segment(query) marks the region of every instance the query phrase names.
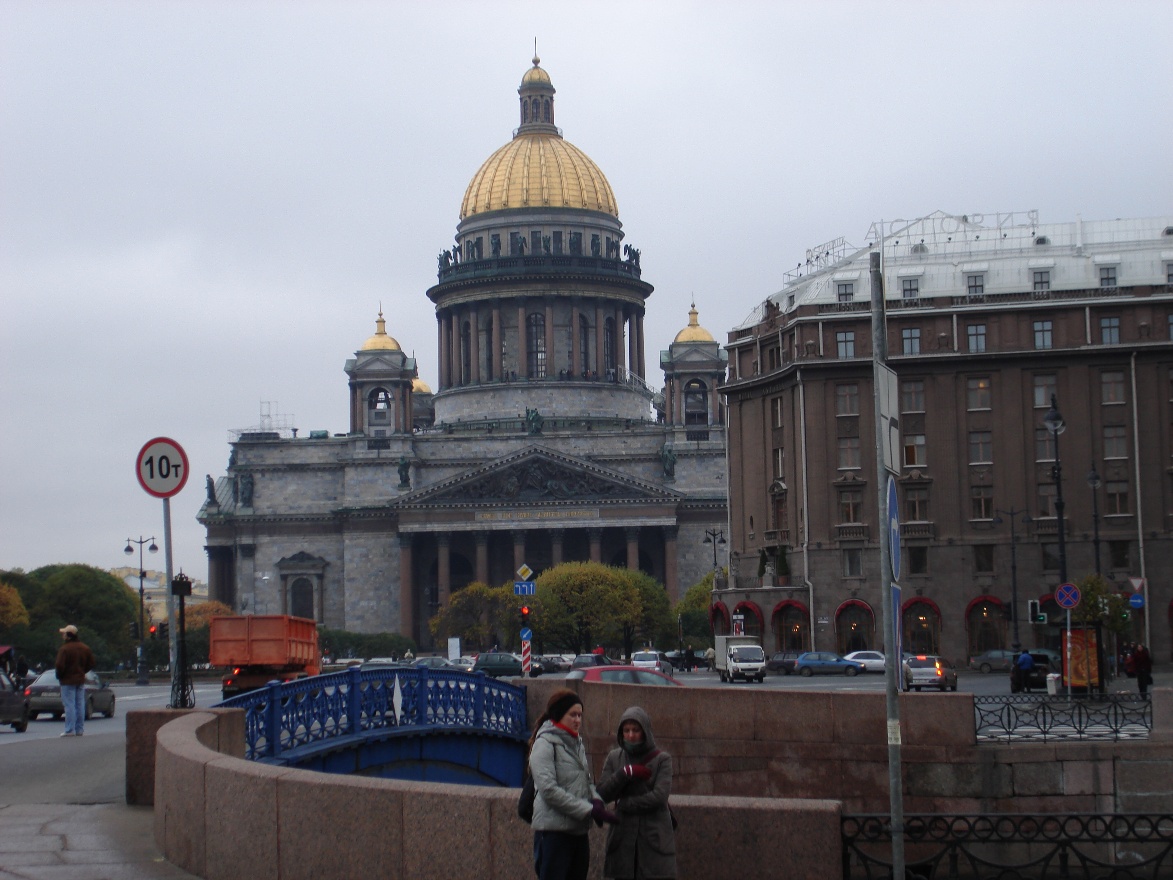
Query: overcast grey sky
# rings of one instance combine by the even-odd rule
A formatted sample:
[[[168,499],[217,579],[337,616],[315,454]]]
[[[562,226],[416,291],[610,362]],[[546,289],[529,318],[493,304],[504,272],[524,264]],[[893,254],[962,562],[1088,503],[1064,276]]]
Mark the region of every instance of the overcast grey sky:
[[[136,483],[133,459],[145,440],[165,434],[185,445],[193,478],[172,504],[176,568],[206,578],[203,534],[194,517],[204,497],[204,475],[225,473],[229,430],[258,425],[260,401],[276,401],[301,432],[348,430],[346,360],[370,333],[381,300],[391,334],[418,357],[422,379],[436,386],[435,321],[425,290],[436,281],[436,253],[451,246],[464,188],[483,160],[509,139],[517,121],[517,87],[537,46],[557,90],[557,120],[567,138],[594,159],[613,185],[628,242],[642,249],[643,278],[657,287],[648,307],[648,373],[659,382],[657,354],[685,323],[694,294],[703,324],[722,340],[813,246],[841,235],[860,245],[872,220],[926,215],[1039,209],[1042,222],[1168,215],[1173,208],[1173,63],[1168,49],[1173,3],[378,3],[28,3],[0,4],[0,569],[77,561],[104,567],[123,565],[126,536],[162,536],[162,506]]]

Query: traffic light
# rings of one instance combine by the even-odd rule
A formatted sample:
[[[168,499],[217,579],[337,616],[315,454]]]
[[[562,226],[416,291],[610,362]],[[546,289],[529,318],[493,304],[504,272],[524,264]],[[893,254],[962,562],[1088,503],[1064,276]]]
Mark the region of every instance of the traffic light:
[[[163,621],[160,625],[160,638],[167,641],[169,634],[169,621]]]
[[[522,627],[529,627],[531,609],[528,605],[523,605],[520,610]]]
[[[131,640],[135,641],[139,641],[139,625],[137,621],[133,621],[129,623],[128,629]]]
[[[158,629],[157,625],[153,624],[149,627],[149,638],[152,640],[156,639]]]
[[[1031,623],[1037,623],[1046,624],[1048,621],[1047,615],[1041,611],[1039,600],[1032,599],[1028,601],[1028,618]]]

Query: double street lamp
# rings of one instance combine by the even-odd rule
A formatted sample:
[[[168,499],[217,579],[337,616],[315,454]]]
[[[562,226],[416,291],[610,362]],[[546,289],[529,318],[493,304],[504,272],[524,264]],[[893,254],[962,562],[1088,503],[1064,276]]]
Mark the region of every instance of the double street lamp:
[[[705,536],[703,543],[712,545],[713,557],[714,589],[717,586],[716,582],[718,571],[718,561],[717,554],[718,546],[725,546],[727,543],[723,530],[710,529],[705,531]]]
[[[148,539],[140,536],[139,540],[128,538],[124,553],[132,556],[134,552],[132,545],[137,544],[140,558],[139,571],[139,591],[140,609],[138,632],[139,637],[137,671],[136,685],[149,685],[149,680],[145,650],[145,600],[144,581],[145,575],[143,553],[143,546],[149,542],[148,551],[153,554],[159,552],[154,537]]]
[[[1023,524],[1033,521],[1026,511],[1013,508],[1009,510],[995,510],[995,514],[1001,514],[1009,518],[1011,538],[1011,609],[1012,631],[1013,635],[1012,648],[1017,656],[1021,648],[1018,607],[1016,551],[1017,545],[1017,539],[1015,527],[1017,517],[1021,516]],[[995,516],[993,522],[998,525],[1003,521],[1000,516]]]
[[[1055,461],[1051,470],[1056,489],[1056,499],[1055,503],[1058,531],[1058,543],[1060,584],[1068,583],[1065,535],[1064,503],[1062,488],[1062,467],[1059,446],[1059,435],[1064,432],[1066,425],[1058,409],[1056,394],[1051,394],[1051,407],[1044,417],[1044,427],[1053,436]]]

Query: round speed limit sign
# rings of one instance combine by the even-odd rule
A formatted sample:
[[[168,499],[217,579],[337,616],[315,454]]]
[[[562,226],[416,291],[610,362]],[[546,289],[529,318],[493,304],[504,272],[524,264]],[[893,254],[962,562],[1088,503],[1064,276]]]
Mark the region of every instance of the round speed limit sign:
[[[183,488],[188,478],[189,463],[185,452],[179,444],[167,437],[158,437],[147,442],[139,452],[136,464],[138,481],[147,493],[157,498],[169,498],[179,493]]]

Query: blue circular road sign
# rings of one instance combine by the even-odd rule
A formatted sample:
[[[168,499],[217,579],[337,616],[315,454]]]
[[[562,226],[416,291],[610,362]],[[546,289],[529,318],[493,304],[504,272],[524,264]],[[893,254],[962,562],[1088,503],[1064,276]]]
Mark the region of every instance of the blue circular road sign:
[[[1144,595],[1141,593],[1135,593],[1129,597],[1129,603],[1132,608],[1139,609],[1144,607]]]
[[[900,576],[901,561],[900,556],[900,532],[897,489],[894,478],[889,474],[887,486],[887,530],[890,553],[891,569],[893,579],[898,581]]]
[[[1058,605],[1065,609],[1069,609],[1073,608],[1079,604],[1081,599],[1081,594],[1079,588],[1070,583],[1065,583],[1058,587],[1055,593],[1055,600]]]

